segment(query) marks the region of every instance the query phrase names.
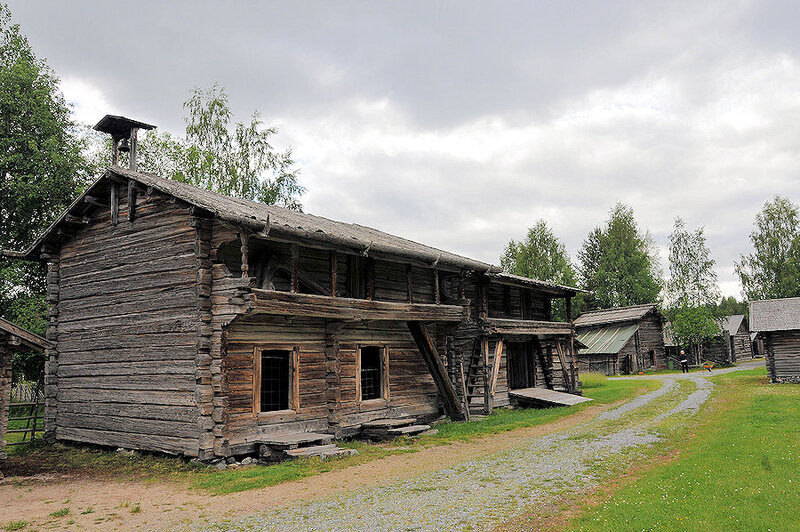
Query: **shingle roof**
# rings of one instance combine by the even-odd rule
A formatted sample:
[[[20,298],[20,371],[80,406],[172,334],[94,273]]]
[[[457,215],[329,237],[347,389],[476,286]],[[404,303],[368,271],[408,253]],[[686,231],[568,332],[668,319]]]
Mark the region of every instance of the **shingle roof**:
[[[637,321],[652,311],[656,311],[658,307],[654,304],[641,305],[625,307],[605,309],[587,312],[583,314],[573,321],[576,327],[584,327],[616,323]]]
[[[361,253],[385,254],[407,258],[433,265],[443,265],[490,274],[499,274],[498,281],[505,281],[541,289],[557,295],[574,294],[583,290],[505,273],[499,267],[428,246],[362,225],[331,220],[327,218],[290,210],[280,207],[227,196],[196,187],[188,184],[146,173],[136,172],[114,165],[75,201],[25,253],[28,258],[35,257],[38,249],[65,219],[67,214],[80,205],[84,197],[99,187],[104,180],[114,175],[127,179],[132,179],[192,205],[199,207],[230,223],[244,226],[261,235],[280,234],[304,240],[320,241]]]
[[[750,301],[749,305],[750,311],[750,330],[757,332],[792,330],[796,330],[800,329],[800,297],[793,298],[775,299],[768,300]]]
[[[722,332],[727,331],[732,336],[736,335],[745,317],[744,315],[732,315],[722,318],[720,321],[720,327]]]
[[[579,354],[616,354],[622,349],[638,329],[638,325],[634,324],[628,325],[613,325],[606,327],[587,330],[577,335],[577,339],[588,347],[579,350]]]
[[[7,337],[12,337],[18,340],[27,347],[38,349],[45,349],[54,346],[51,342],[40,336],[14,324],[0,317],[0,339]]]
[[[433,265],[439,264],[483,272],[501,272],[500,267],[444,251],[358,224],[340,222],[309,214],[223,195],[170,179],[165,179],[152,174],[136,172],[117,166],[112,166],[54,222],[25,254],[33,257],[38,248],[64,219],[66,214],[79,205],[83,198],[113,174],[126,179],[133,179],[143,184],[210,212],[222,219],[238,225],[243,225],[257,233],[267,234],[272,232],[308,240],[322,241],[363,253],[370,251],[406,257]]]

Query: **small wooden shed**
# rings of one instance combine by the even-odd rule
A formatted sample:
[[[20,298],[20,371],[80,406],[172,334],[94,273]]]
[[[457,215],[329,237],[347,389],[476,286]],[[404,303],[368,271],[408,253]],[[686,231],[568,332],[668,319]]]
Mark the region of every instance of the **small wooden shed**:
[[[710,340],[709,345],[703,348],[703,359],[712,361],[719,364],[731,364],[736,362],[753,358],[753,348],[747,319],[745,315],[731,315],[718,320],[719,334]]]
[[[800,383],[800,298],[790,298],[754,301],[749,302],[750,326],[751,331],[758,333],[758,338],[763,341],[766,365],[771,382],[776,383]]]
[[[4,460],[6,456],[5,448],[5,434],[7,429],[9,410],[11,398],[12,372],[11,360],[12,350],[19,348],[28,348],[42,351],[52,346],[51,342],[4,319],[0,317],[0,460]]]
[[[655,304],[633,306],[598,310],[584,313],[574,321],[578,341],[587,346],[578,351],[579,370],[583,372],[599,372],[609,375],[637,372],[648,369],[657,370],[666,368],[666,355],[663,330],[665,319]]]

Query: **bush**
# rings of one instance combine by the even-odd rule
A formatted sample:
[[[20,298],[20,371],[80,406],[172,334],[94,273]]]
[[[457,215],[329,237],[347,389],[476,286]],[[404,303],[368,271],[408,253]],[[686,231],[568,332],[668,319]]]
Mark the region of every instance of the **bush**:
[[[590,372],[581,374],[580,379],[582,382],[582,389],[598,388],[603,386],[607,384],[608,380],[607,376],[601,373],[593,372]]]

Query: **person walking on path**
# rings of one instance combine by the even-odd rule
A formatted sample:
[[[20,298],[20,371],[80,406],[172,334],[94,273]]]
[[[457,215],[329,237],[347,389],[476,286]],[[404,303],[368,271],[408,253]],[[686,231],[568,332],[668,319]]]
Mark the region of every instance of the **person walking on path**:
[[[683,350],[680,351],[681,358],[680,362],[682,371],[684,373],[688,373],[689,371],[688,360]]]

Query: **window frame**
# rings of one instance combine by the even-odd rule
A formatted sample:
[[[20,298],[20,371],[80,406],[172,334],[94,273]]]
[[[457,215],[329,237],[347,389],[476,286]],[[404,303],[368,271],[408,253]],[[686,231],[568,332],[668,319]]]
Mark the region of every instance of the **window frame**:
[[[387,345],[374,343],[366,343],[357,345],[356,358],[356,398],[360,407],[374,407],[376,408],[388,406],[390,400],[389,373],[389,350]],[[380,363],[380,384],[381,396],[377,398],[364,400],[362,396],[361,369],[362,371],[362,349],[367,347],[375,347],[379,349]]]
[[[254,369],[253,374],[253,415],[258,418],[284,417],[288,414],[295,414],[300,411],[299,398],[299,349],[296,345],[276,344],[260,344],[254,347],[253,356]],[[288,409],[264,411],[261,410],[261,379],[262,351],[289,351],[289,366]]]

